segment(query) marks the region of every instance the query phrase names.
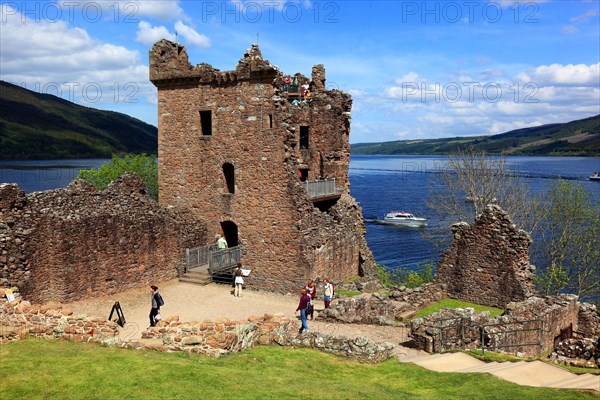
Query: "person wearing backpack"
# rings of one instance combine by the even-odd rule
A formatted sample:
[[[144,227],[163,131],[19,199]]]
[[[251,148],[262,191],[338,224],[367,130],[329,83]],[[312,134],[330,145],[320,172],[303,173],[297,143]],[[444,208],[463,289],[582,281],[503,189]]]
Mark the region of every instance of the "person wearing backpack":
[[[162,297],[158,291],[158,287],[154,285],[150,285],[151,291],[151,311],[149,316],[150,320],[150,326],[152,327],[156,326],[156,324],[160,319],[159,314],[161,306],[164,305],[164,301]]]
[[[299,334],[302,334],[304,330],[309,333],[309,328],[307,322],[307,312],[310,305],[311,297],[307,293],[306,289],[304,287],[301,291],[301,295],[299,304],[296,311],[300,311],[300,317],[302,322],[302,326],[299,330]]]

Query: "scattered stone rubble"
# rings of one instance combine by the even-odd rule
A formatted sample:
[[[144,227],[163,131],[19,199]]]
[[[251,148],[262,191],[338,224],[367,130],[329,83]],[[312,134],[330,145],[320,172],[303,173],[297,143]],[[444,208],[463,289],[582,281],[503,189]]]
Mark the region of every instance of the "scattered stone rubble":
[[[586,368],[600,368],[600,338],[593,339],[589,338],[571,338],[559,342],[553,353],[549,357],[555,362],[560,364]]]

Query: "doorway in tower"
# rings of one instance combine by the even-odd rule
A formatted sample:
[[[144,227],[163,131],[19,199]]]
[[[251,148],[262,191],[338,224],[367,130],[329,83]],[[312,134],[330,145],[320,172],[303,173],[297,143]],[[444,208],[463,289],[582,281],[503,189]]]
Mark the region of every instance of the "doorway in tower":
[[[234,222],[230,221],[222,221],[221,224],[221,228],[223,232],[226,241],[229,248],[234,247],[238,245],[238,230],[237,226]]]

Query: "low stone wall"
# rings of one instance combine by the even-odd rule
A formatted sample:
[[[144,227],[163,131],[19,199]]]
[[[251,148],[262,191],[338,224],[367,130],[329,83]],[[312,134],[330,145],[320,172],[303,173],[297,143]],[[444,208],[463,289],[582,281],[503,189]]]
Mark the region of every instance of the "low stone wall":
[[[444,350],[463,348],[481,348],[483,338],[485,349],[530,356],[538,356],[554,348],[554,339],[565,329],[577,330],[579,304],[576,297],[571,295],[561,295],[542,298],[531,298],[522,302],[508,304],[504,315],[491,319],[489,313],[475,314],[473,309],[442,310],[427,317],[413,320],[411,326],[411,336],[419,348],[429,352],[438,352]]]
[[[117,324],[100,317],[92,317],[84,315],[74,315],[72,310],[65,308],[60,305],[34,305],[18,297],[14,302],[0,301],[0,343],[31,337],[54,339],[60,339],[83,342],[96,342],[106,344],[117,344],[119,340],[119,333]]]
[[[394,325],[397,321],[406,322],[412,318],[418,310],[447,297],[447,292],[439,285],[429,283],[416,288],[396,287],[390,290],[389,295],[382,293],[366,293],[348,298],[341,298],[334,301],[329,308],[320,313],[318,318],[328,321],[337,321],[345,323],[357,323],[387,325]],[[364,285],[357,285],[357,289]],[[347,289],[348,285],[343,286]]]
[[[317,317],[321,320],[349,323],[388,325],[396,325],[396,317],[402,310],[402,303],[391,300],[386,294],[376,293],[373,294],[366,293],[355,296],[349,298],[336,300],[329,308],[323,310]]]
[[[183,351],[218,356],[241,351],[259,345],[269,345],[274,344],[306,348],[313,348],[321,351],[370,363],[383,361],[390,357],[394,345],[389,343],[370,343],[366,337],[360,337],[353,339],[313,333],[298,334],[299,321],[285,317],[281,314],[270,315],[266,314],[262,317],[252,317],[245,321],[231,321],[227,319],[222,319],[214,321],[192,322],[180,322],[178,316],[170,317],[158,323],[156,327],[148,328],[143,334],[142,341],[132,346],[167,351]]]
[[[383,361],[389,358],[394,345],[389,343],[370,343],[366,336],[352,339],[314,333],[298,334],[299,321],[285,317],[281,314],[252,317],[245,321],[231,321],[225,318],[214,321],[192,322],[180,322],[177,316],[170,317],[143,332],[142,340],[136,341],[120,340],[118,325],[101,317],[92,317],[85,315],[74,315],[73,311],[60,305],[34,305],[18,297],[14,302],[0,300],[0,343],[32,337],[51,339],[59,339],[83,342],[96,342],[105,344],[163,351],[184,351],[217,357],[251,348],[257,345],[277,345],[317,349],[324,352],[355,359],[359,361],[373,363]]]

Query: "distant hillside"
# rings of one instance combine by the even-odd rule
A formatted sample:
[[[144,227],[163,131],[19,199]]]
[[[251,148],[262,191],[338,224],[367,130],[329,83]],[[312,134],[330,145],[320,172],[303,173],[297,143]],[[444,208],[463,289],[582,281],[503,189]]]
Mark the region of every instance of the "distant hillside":
[[[517,155],[532,155],[539,156],[543,155],[562,156],[600,156],[600,115],[567,123],[551,124],[535,127],[520,129],[492,136],[479,136],[418,140],[409,140],[375,143],[361,143],[351,145],[351,154],[380,154],[384,155],[403,154],[426,154],[430,155],[451,153],[460,148],[471,145],[492,154]]]
[[[0,159],[53,159],[76,158],[105,158],[119,152],[156,154],[157,150],[157,128],[144,122],[121,113],[99,110],[78,105],[55,96],[37,93],[0,80]]]

